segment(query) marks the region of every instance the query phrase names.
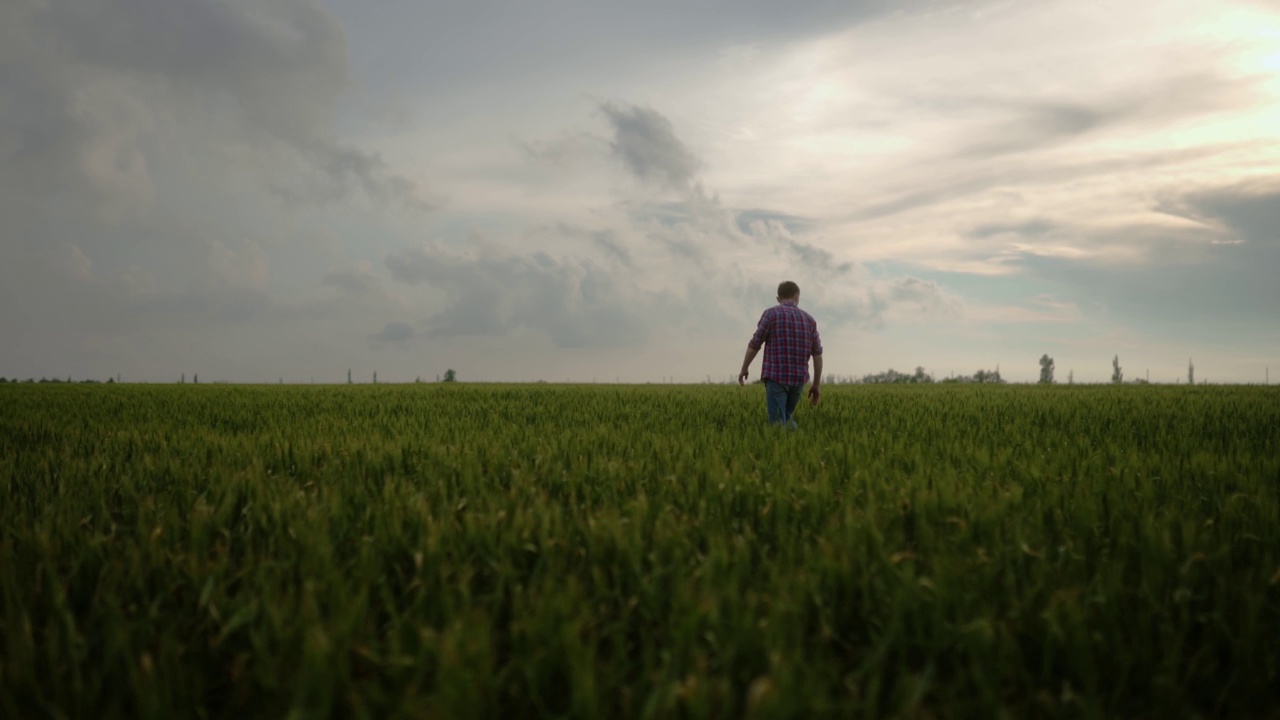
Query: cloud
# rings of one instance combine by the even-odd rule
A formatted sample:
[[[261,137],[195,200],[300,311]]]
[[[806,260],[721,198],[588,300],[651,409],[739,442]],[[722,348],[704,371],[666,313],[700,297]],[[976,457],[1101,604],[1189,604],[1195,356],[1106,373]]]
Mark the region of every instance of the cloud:
[[[841,274],[849,272],[853,267],[852,262],[839,262],[831,251],[816,246],[811,244],[793,240],[788,243],[790,249],[803,265],[812,270],[819,272],[826,272]]]
[[[434,202],[422,196],[414,182],[392,172],[380,154],[367,152],[329,140],[318,138],[299,143],[295,147],[304,162],[304,172],[295,177],[273,183],[270,192],[291,205],[315,204],[324,206],[340,203],[361,195],[383,206],[394,206],[401,209],[424,211],[435,208]]]
[[[1053,231],[1058,227],[1055,223],[1042,219],[1031,219],[1026,221],[1016,222],[999,221],[979,224],[967,232],[966,236],[979,239],[986,239],[996,237],[1009,236],[1017,238],[1042,236]]]
[[[416,374],[419,355],[396,350],[431,347],[433,363],[468,368],[468,377],[580,377],[632,362],[632,379],[687,368],[700,379],[751,324],[784,278],[798,281],[833,354],[871,362],[903,352],[992,352],[985,337],[1002,337],[1014,355],[1037,332],[1063,337],[1113,326],[1218,341],[1231,354],[1274,326],[1276,246],[1278,92],[1270,34],[1280,16],[1237,3],[1165,13],[1153,0],[1087,13],[1071,3],[822,1],[801,8],[718,0],[693,12],[674,0],[603,13],[583,0],[549,8],[468,3],[398,9],[348,0],[96,0],[90,3],[13,0],[0,4],[0,68],[0,155],[0,335],[0,364],[43,370],[41,363],[184,369],[192,357],[222,363],[229,378],[277,377],[284,367],[379,369],[381,378]],[[440,178],[448,203],[423,216],[427,173]],[[395,96],[410,99],[397,126],[376,118]],[[1274,356],[1275,339],[1254,343]]]
[[[600,104],[599,108],[610,124],[613,134],[610,146],[612,154],[634,177],[642,182],[674,190],[687,190],[691,188],[701,163],[677,136],[669,119],[651,108],[609,102]]]
[[[593,248],[599,251],[607,258],[626,268],[633,268],[633,261],[631,252],[619,238],[619,234],[616,230],[608,228],[593,230],[561,222],[554,227],[555,231],[560,237],[583,239],[587,240]]]
[[[741,208],[734,211],[734,218],[740,231],[744,233],[752,233],[754,227],[766,227],[772,224],[776,224],[792,234],[808,231],[814,228],[817,224],[813,219],[790,214],[776,210],[761,208]]]
[[[183,358],[202,349],[209,358],[260,357],[269,347],[256,337],[296,337],[275,347],[355,334],[357,345],[375,312],[392,311],[384,296],[353,304],[307,294],[301,268],[313,268],[323,249],[302,239],[349,210],[420,210],[425,204],[415,183],[370,149],[344,135],[337,122],[352,86],[345,32],[325,6],[312,0],[212,1],[105,0],[85,4],[16,0],[0,6],[0,174],[0,284],[20,302],[0,306],[0,332],[41,350],[48,362],[89,364],[105,346],[138,348],[130,362],[152,367],[164,351]],[[349,272],[329,279],[351,292],[369,279]],[[113,338],[111,342],[87,345],[82,356],[74,343],[88,333]],[[226,342],[213,353],[204,344],[217,335]],[[0,353],[0,362],[12,362],[16,354]],[[317,205],[335,215],[317,217]]]
[[[409,323],[398,321],[392,321],[384,324],[382,328],[370,338],[371,345],[377,347],[391,346],[403,349],[407,348],[416,335],[414,328]]]
[[[222,286],[231,289],[244,289],[260,292],[265,291],[270,275],[268,257],[258,242],[244,240],[237,248],[218,241],[211,242],[209,253],[210,278]]]
[[[631,254],[625,246],[618,242],[613,232],[608,230],[596,231],[590,235],[591,240],[609,256],[625,267],[629,268],[633,266]]]
[[[1122,92],[1100,95],[1082,100],[1048,94],[1031,100],[977,97],[965,99],[934,99],[933,103],[981,117],[996,113],[999,118],[983,120],[969,132],[981,136],[960,149],[956,154],[962,158],[981,158],[1046,149],[1081,138],[1092,133],[1116,130],[1126,125],[1151,129],[1203,115],[1244,106],[1253,101],[1255,81],[1239,79],[1198,71],[1158,79],[1157,84],[1123,88]]]
[[[598,152],[602,148],[609,148],[608,141],[591,133],[578,132],[576,133],[567,133],[560,137],[547,141],[518,141],[518,146],[524,155],[533,160],[555,166],[566,166]]]
[[[327,273],[322,280],[322,285],[334,287],[354,295],[366,295],[378,287],[378,281],[372,272],[372,265],[367,261],[362,260],[349,267]]]
[[[1280,185],[1273,180],[1252,182],[1183,193],[1162,199],[1155,207],[1163,215],[1184,222],[1167,231],[1156,227],[1138,228],[1128,234],[1128,240],[1143,231],[1141,262],[1099,263],[1087,258],[1041,255],[1024,257],[1018,262],[1032,276],[1057,285],[1074,296],[1104,308],[1108,316],[1161,333],[1182,343],[1193,336],[1200,342],[1240,343],[1243,334],[1254,335],[1259,324],[1273,323],[1280,300],[1280,284],[1275,282],[1275,268],[1280,266]]]
[[[1247,184],[1189,193],[1184,196],[1163,201],[1156,206],[1159,211],[1198,222],[1220,233],[1225,241],[1239,241],[1280,248],[1280,182]]]
[[[944,294],[936,282],[908,276],[894,280],[888,290],[888,295],[891,300],[913,304],[928,309],[934,309],[944,304]]]
[[[471,254],[459,254],[437,247],[428,246],[415,250],[401,250],[388,256],[385,263],[395,281],[411,285],[423,285],[443,293],[445,308],[423,320],[428,337],[511,336],[526,332],[544,335],[560,348],[607,348],[636,346],[646,342],[654,318],[643,315],[640,309],[654,300],[588,260],[567,259],[557,260],[542,252],[521,255],[487,247]]]
[[[414,182],[392,171],[378,155],[338,139],[332,127],[340,96],[350,88],[345,34],[333,16],[315,0],[267,2],[168,2],[164,0],[106,0],[90,3],[45,3],[17,0],[0,11],[0,21],[8,28],[0,62],[26,71],[0,77],[0,105],[19,109],[0,133],[0,147],[10,147],[3,185],[39,195],[51,187],[70,188],[100,198],[146,202],[154,197],[155,158],[207,154],[205,169],[219,168],[230,158],[265,179],[265,186],[289,201],[325,204],[361,197],[411,208],[425,208]]]

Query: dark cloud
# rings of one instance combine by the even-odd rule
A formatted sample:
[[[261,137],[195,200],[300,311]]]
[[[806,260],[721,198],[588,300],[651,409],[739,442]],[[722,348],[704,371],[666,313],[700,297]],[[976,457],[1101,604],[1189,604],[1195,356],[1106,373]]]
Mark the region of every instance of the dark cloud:
[[[377,202],[414,203],[409,186],[373,155],[336,139],[332,126],[340,95],[349,88],[343,32],[319,3],[300,0],[261,3],[131,0],[70,3],[17,0],[0,3],[0,242],[5,257],[0,266],[5,301],[0,308],[0,333],[40,349],[46,363],[76,363],[82,371],[103,356],[102,342],[133,354],[133,366],[153,366],[163,347],[170,357],[250,355],[264,346],[235,338],[269,327],[274,335],[321,311],[275,300],[268,292],[268,260],[262,244],[245,238],[273,236],[272,215],[264,214],[259,191],[279,186],[312,203],[322,191],[327,201],[365,196]],[[70,275],[52,251],[72,247],[84,269]],[[0,352],[0,362],[38,362],[33,355]],[[219,332],[228,345],[201,345]]]
[[[1164,201],[1157,205],[1157,210],[1219,227],[1228,239],[1275,247],[1280,246],[1280,184],[1249,185],[1203,191]]]
[[[424,208],[412,182],[393,173],[379,157],[337,140],[331,127],[340,97],[350,86],[345,35],[334,17],[317,1],[221,2],[194,0],[102,0],[84,3],[40,3],[33,0],[15,0],[0,9],[0,22],[6,29],[0,64],[23,71],[0,73],[0,106],[19,109],[0,131],[0,147],[11,147],[2,183],[43,192],[49,187],[99,194],[124,180],[147,180],[157,157],[186,156],[208,169],[219,167],[228,147],[239,143],[254,150],[255,171],[279,176],[265,184],[283,198],[325,204],[362,195],[376,202]],[[161,142],[177,143],[162,153],[154,149]]]
[[[733,210],[735,222],[740,232],[747,233],[753,232],[752,228],[758,223],[767,224],[776,223],[791,233],[798,233],[810,230],[816,226],[816,222],[812,219],[773,210],[757,208],[748,208]]]
[[[1142,263],[1102,264],[1095,261],[1027,255],[1018,260],[1019,266],[1043,282],[1056,284],[1062,295],[1079,304],[1100,303],[1115,320],[1162,333],[1173,339],[1235,343],[1256,335],[1258,323],[1274,323],[1280,303],[1280,284],[1275,281],[1276,268],[1280,266],[1280,182],[1263,185],[1235,186],[1191,193],[1163,200],[1157,209],[1199,223],[1189,228],[1132,228],[1120,234],[1110,230],[1101,237],[1089,237],[1087,228],[1075,230],[1081,241],[1106,244],[1144,237],[1147,251]]]
[[[305,160],[305,172],[289,180],[276,182],[270,188],[274,195],[292,205],[314,204],[329,205],[344,202],[361,194],[378,204],[403,209],[426,211],[433,207],[433,203],[418,196],[416,183],[392,172],[380,154],[367,152],[329,140],[317,138],[298,144],[295,148]]]
[[[652,203],[632,208],[629,217],[648,240],[657,244],[677,261],[691,263],[705,274],[714,272],[716,250],[742,246],[746,243],[754,243],[796,262],[803,272],[820,277],[847,275],[855,269],[854,263],[839,259],[833,252],[801,238],[818,224],[807,219],[781,212],[758,208],[742,210],[724,207],[717,196],[708,196],[701,187],[697,187],[680,202]]]
[[[612,153],[634,177],[642,182],[676,190],[690,190],[701,163],[677,136],[671,123],[667,118],[653,109],[628,104],[603,103],[599,107],[611,125],[613,137],[609,147]]]
[[[45,35],[46,40],[66,48],[69,58],[80,64],[156,79],[181,93],[210,93],[235,102],[249,123],[281,136],[309,136],[326,125],[335,100],[348,84],[346,38],[335,18],[316,1],[290,0],[271,2],[213,2],[205,0],[101,0],[85,3],[50,3],[34,17],[33,29]]]
[[[1131,105],[1122,104],[1091,107],[1083,104],[1051,102],[1029,103],[1020,110],[1020,117],[991,128],[986,133],[987,137],[976,141],[961,150],[960,156],[970,158],[1000,155],[1044,148],[1067,141],[1130,114],[1134,110]]]
[[[599,152],[601,148],[608,148],[608,141],[592,134],[583,132],[567,134],[559,138],[548,141],[517,141],[518,148],[530,159],[556,166],[567,165],[583,157]]]
[[[589,238],[607,255],[625,267],[633,267],[632,258],[629,250],[616,239],[615,233],[608,230],[592,232]]]
[[[353,37],[353,61],[361,76],[388,83],[409,84],[407,91],[427,97],[441,97],[465,89],[501,84],[506,92],[527,90],[535,84],[521,81],[529,74],[548,73],[563,76],[581,72],[585,57],[611,68],[618,67],[618,55],[667,58],[691,48],[718,47],[756,42],[780,42],[923,7],[936,7],[937,0],[814,0],[795,4],[779,3],[774,0],[713,0],[692,5],[682,0],[654,0],[642,3],[600,3],[593,0],[560,0],[552,3],[496,2],[489,0],[429,3],[429,22],[405,22],[424,4],[407,0],[386,0],[372,4],[363,0],[330,0],[331,5]],[[415,58],[413,63],[402,62],[405,57]]]
[[[379,287],[377,279],[371,272],[372,268],[368,263],[363,262],[350,267],[328,273],[322,278],[322,285],[335,287],[355,295],[365,295]]]
[[[570,238],[585,239],[608,258],[626,268],[633,268],[633,259],[630,251],[619,238],[616,231],[608,228],[593,230],[565,223],[558,223],[553,230],[561,237]]]
[[[788,242],[788,247],[797,259],[806,267],[816,271],[824,271],[838,274],[847,273],[853,269],[853,264],[849,262],[839,262],[832,252],[808,243],[793,240]]]
[[[959,150],[957,156],[966,159],[997,156],[1049,148],[1095,132],[1121,126],[1156,127],[1170,122],[1230,109],[1238,109],[1255,101],[1257,94],[1252,81],[1216,76],[1200,72],[1192,72],[1163,80],[1155,85],[1127,88],[1123,92],[1086,101],[1048,99],[1027,101],[996,98],[976,98],[944,100],[939,103],[961,113],[974,111],[995,112],[1006,117],[975,131],[982,135]]]
[[[614,276],[587,260],[558,260],[542,252],[520,255],[484,250],[467,257],[431,248],[398,251],[386,257],[386,265],[396,281],[413,285],[425,285],[446,293],[445,310],[425,320],[426,334],[437,337],[460,336],[509,335],[525,330],[545,334],[556,346],[564,348],[603,348],[641,345],[647,338],[652,318],[644,316],[640,308],[650,300],[636,289],[626,287]]]
[[[376,347],[388,346],[402,348],[406,348],[416,335],[414,328],[407,323],[399,321],[387,322],[377,333],[370,337],[371,344]]]

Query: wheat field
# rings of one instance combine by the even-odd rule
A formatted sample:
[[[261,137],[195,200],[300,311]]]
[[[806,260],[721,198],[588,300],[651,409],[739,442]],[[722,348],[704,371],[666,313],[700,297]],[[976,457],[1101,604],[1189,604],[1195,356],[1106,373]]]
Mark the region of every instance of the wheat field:
[[[0,385],[0,715],[7,717],[587,718],[888,717],[1280,717],[1280,389],[1269,387],[1017,386],[827,387],[820,408],[801,408],[797,433],[767,428],[760,387],[428,384],[360,386]]]

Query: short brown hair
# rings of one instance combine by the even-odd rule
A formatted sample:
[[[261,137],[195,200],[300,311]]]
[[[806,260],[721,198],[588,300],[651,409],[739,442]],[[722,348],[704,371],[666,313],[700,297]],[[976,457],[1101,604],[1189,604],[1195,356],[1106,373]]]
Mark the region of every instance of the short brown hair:
[[[789,281],[785,281],[780,283],[777,290],[777,296],[782,299],[789,299],[794,298],[799,294],[800,290],[799,286],[795,282]]]

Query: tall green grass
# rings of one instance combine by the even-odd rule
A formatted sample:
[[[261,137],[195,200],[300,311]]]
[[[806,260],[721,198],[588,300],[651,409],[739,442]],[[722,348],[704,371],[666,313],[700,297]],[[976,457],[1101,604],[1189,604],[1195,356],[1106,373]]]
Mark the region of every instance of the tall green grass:
[[[819,409],[801,408],[796,434],[768,428],[760,387],[310,386],[6,386],[0,390],[0,711],[4,717],[1107,717],[1280,717],[1280,391],[1258,387],[830,387]]]

